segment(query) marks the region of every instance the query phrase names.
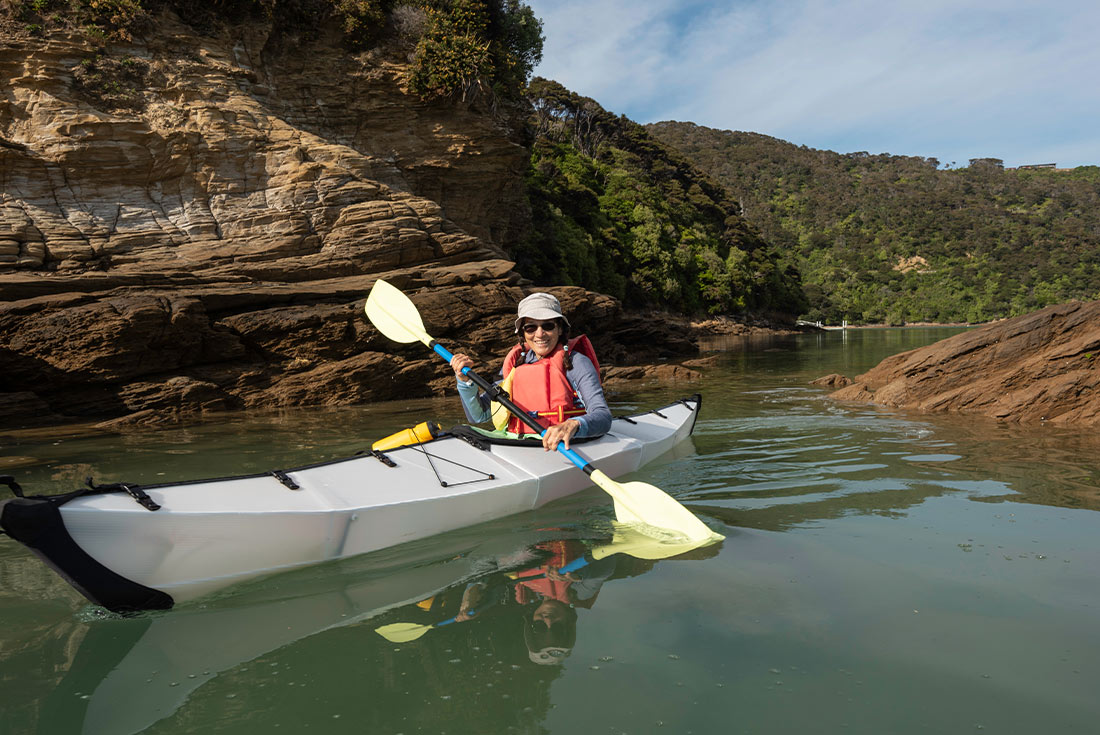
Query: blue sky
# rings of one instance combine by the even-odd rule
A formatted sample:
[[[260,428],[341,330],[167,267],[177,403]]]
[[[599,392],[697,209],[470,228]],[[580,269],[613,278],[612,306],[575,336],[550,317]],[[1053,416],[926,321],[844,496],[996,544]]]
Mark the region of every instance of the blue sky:
[[[681,119],[714,128],[758,132],[819,149],[936,157],[943,164],[967,165],[969,158],[1000,157],[1007,166],[1054,162],[1063,168],[1100,162],[1100,2],[993,0],[745,0],[734,2],[682,0],[524,0],[544,22],[544,59],[535,72],[599,102],[604,108],[642,123]]]

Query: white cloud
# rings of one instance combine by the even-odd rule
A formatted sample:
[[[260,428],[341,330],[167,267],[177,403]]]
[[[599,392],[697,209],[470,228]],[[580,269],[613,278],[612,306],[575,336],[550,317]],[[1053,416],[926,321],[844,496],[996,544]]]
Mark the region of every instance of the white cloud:
[[[1000,156],[1008,165],[1045,161],[1056,152],[1060,166],[1100,162],[1100,94],[1095,79],[1100,57],[1094,31],[1100,24],[1100,4],[1057,0],[1043,5],[1023,0],[977,1],[785,0],[735,3],[652,0],[593,2],[534,0],[530,3],[543,22],[547,39],[543,64],[535,71],[642,123],[676,118],[714,127],[759,132],[819,148],[933,156],[962,165],[969,157]]]

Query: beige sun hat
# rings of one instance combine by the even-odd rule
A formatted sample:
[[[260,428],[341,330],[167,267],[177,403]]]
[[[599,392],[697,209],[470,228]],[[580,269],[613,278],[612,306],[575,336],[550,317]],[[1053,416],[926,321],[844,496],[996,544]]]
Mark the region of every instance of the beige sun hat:
[[[534,663],[541,665],[561,665],[564,661],[572,652],[572,648],[554,646],[550,646],[536,651],[529,651],[529,659]]]
[[[519,303],[515,323],[515,332],[518,333],[523,319],[547,320],[562,319],[566,325],[570,326],[568,319],[564,316],[559,300],[550,293],[537,292],[527,296]]]

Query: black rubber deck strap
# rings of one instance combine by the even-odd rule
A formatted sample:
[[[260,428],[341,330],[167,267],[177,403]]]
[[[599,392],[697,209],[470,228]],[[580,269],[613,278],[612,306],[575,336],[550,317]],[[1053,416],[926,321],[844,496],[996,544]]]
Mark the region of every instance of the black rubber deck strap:
[[[638,422],[627,416],[619,416],[617,417],[613,417],[614,420],[622,420],[634,425]]]
[[[389,457],[380,450],[376,450],[372,449],[369,453],[388,467],[397,467],[397,464]]]
[[[661,418],[665,419],[669,418],[667,416],[654,409],[654,410],[648,412],[656,415]]]
[[[282,470],[272,470],[269,474],[279,481],[282,484],[291,490],[299,490],[300,486]]]
[[[122,482],[105,485],[96,485],[92,477],[88,477],[85,482],[88,489],[82,489],[66,495],[58,496],[50,496],[52,501],[58,506],[82,496],[94,494],[104,494],[118,492],[125,492],[143,507],[150,511],[158,511],[161,506],[154,501],[145,492],[140,485],[124,483]]]
[[[150,511],[156,511],[162,507],[154,501],[144,491],[139,485],[131,485],[124,483],[119,483],[119,487],[128,494],[143,507]]]

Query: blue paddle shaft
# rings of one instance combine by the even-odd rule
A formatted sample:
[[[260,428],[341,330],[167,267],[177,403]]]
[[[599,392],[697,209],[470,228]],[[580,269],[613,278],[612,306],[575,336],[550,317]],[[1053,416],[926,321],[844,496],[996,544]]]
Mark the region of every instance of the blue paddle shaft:
[[[453,623],[457,622],[457,616],[451,618],[435,624],[434,627],[439,627],[447,625]],[[476,616],[479,610],[469,611],[468,616],[472,617]]]
[[[560,574],[566,574],[575,571],[588,565],[590,561],[587,557],[582,556],[565,565],[558,570]]]
[[[540,426],[515,404],[501,391],[492,398],[495,399],[541,436],[545,434],[546,429]],[[577,467],[590,475],[594,470],[586,460],[574,451],[565,447],[563,442],[559,442],[556,449]],[[491,391],[497,386],[483,379],[467,366],[462,369],[462,373],[484,390]],[[434,340],[429,345],[435,352],[449,364],[455,355]]]
[[[449,363],[453,359],[453,354],[437,342],[433,341],[431,344],[432,349],[446,361]],[[469,367],[463,369],[463,373],[465,374],[469,371]]]

